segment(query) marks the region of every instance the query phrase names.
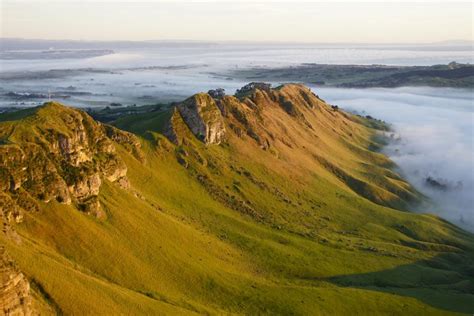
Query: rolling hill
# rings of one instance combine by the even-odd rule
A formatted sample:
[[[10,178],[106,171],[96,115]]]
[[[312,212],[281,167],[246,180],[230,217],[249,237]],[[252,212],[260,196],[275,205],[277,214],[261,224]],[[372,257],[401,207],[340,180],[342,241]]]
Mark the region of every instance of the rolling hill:
[[[124,116],[109,124],[96,121],[85,112],[52,102],[36,108],[0,115],[0,213],[3,223],[1,269],[2,277],[0,305],[5,313],[34,314],[254,314],[312,315],[377,314],[472,314],[474,310],[474,236],[436,216],[409,212],[425,198],[396,172],[396,166],[380,152],[386,127],[382,121],[350,114],[326,103],[305,86],[289,84],[274,88],[264,84],[251,83],[232,96],[218,96],[213,93],[198,93],[173,107],[150,113]]]

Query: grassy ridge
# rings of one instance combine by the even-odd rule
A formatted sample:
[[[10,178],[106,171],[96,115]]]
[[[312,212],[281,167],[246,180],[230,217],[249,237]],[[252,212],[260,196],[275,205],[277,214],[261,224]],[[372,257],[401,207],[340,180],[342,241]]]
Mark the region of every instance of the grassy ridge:
[[[181,131],[187,135],[187,142],[177,147],[159,133],[166,113],[147,118],[129,117],[117,122],[118,126],[145,136],[141,140],[145,162],[139,161],[123,147],[116,145],[127,166],[132,190],[126,190],[106,181],[101,188],[100,201],[107,215],[106,222],[86,216],[72,207],[54,202],[41,205],[41,213],[27,213],[24,223],[15,227],[22,240],[20,244],[2,236],[3,241],[25,274],[43,289],[43,300],[67,314],[157,314],[205,313],[282,314],[421,314],[472,313],[474,309],[473,280],[474,237],[435,216],[414,214],[392,208],[403,209],[416,194],[406,183],[390,170],[390,161],[381,155],[367,150],[375,132],[361,124],[361,118],[346,118],[342,112],[321,112],[312,118],[304,112],[309,123],[317,128],[315,137],[280,109],[270,107],[261,113],[266,129],[276,135],[285,135],[285,139],[277,140],[270,150],[263,150],[251,140],[230,135],[227,143],[221,146],[206,146],[191,135],[184,124]],[[353,147],[347,145],[347,128],[351,128]],[[362,193],[353,188],[371,183]],[[409,195],[405,201],[396,189]],[[283,141],[294,144],[291,149]]]

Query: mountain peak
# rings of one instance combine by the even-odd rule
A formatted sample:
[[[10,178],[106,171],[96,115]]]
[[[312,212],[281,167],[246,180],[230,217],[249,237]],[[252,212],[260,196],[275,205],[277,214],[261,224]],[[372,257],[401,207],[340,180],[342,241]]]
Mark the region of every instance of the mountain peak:
[[[59,102],[55,101],[49,101],[44,103],[42,103],[44,104],[38,107],[41,109],[61,109],[63,110],[68,108],[68,107],[64,105]]]
[[[332,111],[330,106],[326,104],[307,87],[300,84],[286,84],[272,89],[270,84],[258,82],[252,82],[237,90],[235,96],[220,96],[213,98],[209,93],[198,93],[180,103],[176,107],[176,112],[171,121],[166,135],[175,143],[178,139],[183,139],[184,135],[176,135],[179,128],[171,126],[177,123],[177,116],[179,116],[195,137],[207,144],[219,144],[224,142],[228,133],[226,126],[239,135],[247,134],[260,142],[260,138],[256,131],[261,130],[265,124],[261,114],[264,108],[267,113],[281,109],[307,127],[312,127],[305,116],[315,115],[310,110],[314,110],[318,106],[324,108],[328,111]]]
[[[74,109],[66,106],[56,101],[50,101],[44,103],[36,108],[36,113],[38,116],[51,118],[55,118],[55,115],[69,113],[78,112],[81,110]]]

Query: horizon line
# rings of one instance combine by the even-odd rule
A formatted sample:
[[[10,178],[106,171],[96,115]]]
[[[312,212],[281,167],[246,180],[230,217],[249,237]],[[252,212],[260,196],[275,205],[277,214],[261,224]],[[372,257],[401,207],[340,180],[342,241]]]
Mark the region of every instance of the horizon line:
[[[355,45],[418,45],[455,44],[467,44],[474,45],[474,40],[470,39],[452,39],[429,42],[349,42],[342,41],[338,42],[298,41],[287,41],[283,40],[279,41],[273,40],[227,40],[189,39],[144,39],[140,40],[124,39],[59,39],[37,38],[9,37],[0,37],[0,40],[13,40],[36,41],[49,41],[64,42],[68,41],[73,42],[120,42],[143,43],[161,42],[176,43],[182,42],[193,43],[239,43],[243,44],[247,43],[252,44],[291,44],[308,45],[312,44],[327,45],[342,45],[346,44]]]

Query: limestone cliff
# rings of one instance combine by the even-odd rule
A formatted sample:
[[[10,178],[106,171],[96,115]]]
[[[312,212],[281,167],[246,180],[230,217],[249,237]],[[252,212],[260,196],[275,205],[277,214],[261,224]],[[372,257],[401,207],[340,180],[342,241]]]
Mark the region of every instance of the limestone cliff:
[[[177,109],[188,126],[195,136],[206,144],[219,144],[224,140],[226,131],[223,119],[220,111],[214,99],[209,94],[201,93],[193,96],[178,105]]]
[[[13,124],[3,122],[0,131],[0,210],[3,215],[4,222],[22,221],[22,211],[34,211],[39,209],[38,201],[49,202],[53,200],[67,204],[73,203],[81,210],[99,217],[104,217],[98,199],[101,185],[104,180],[115,182],[124,187],[128,187],[127,167],[115,150],[119,144],[139,158],[140,145],[136,137],[131,134],[101,124],[95,121],[84,112],[62,106],[56,103],[49,103],[37,109],[35,113]]]
[[[5,315],[30,315],[35,314],[32,308],[32,299],[30,293],[30,285],[28,281],[22,273],[18,269],[12,260],[7,256],[3,247],[0,247],[0,314]]]

